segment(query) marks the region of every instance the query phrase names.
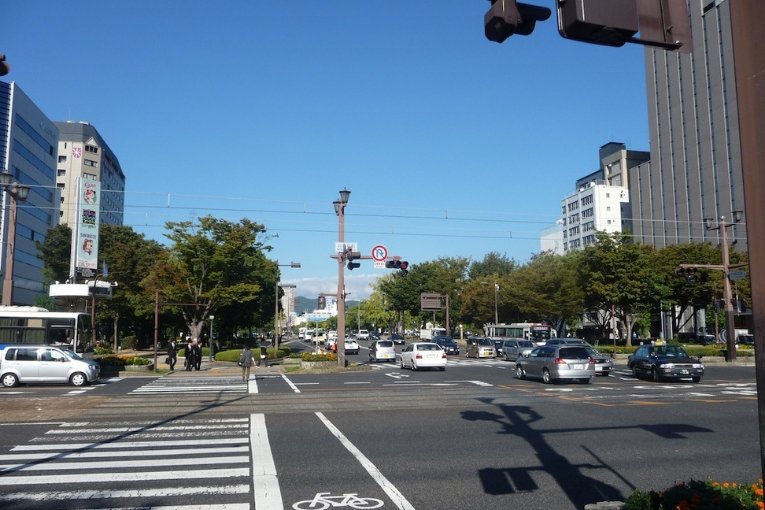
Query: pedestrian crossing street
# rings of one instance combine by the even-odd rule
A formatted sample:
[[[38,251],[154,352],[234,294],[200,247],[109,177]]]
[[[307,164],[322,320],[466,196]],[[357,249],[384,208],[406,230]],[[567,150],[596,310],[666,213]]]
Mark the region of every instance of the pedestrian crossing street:
[[[186,418],[152,422],[83,422],[62,424],[0,456],[0,509],[86,509],[147,508],[146,501],[157,502],[150,508],[159,509],[199,510],[249,509],[251,500],[251,458],[249,418],[193,419]]]

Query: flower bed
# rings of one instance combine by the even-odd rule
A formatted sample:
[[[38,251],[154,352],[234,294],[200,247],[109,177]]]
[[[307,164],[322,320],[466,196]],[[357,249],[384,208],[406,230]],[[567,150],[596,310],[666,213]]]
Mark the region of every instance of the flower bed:
[[[663,491],[651,491],[645,492],[637,490],[625,500],[624,510],[630,510],[761,510],[765,508],[763,501],[763,480],[750,484],[743,484],[726,482],[704,481],[690,480],[692,481],[678,484]]]

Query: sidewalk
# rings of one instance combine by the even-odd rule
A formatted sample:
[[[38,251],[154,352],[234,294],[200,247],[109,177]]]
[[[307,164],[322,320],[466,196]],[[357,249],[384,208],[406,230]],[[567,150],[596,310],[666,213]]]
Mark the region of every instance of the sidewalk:
[[[221,376],[242,377],[242,368],[235,363],[231,362],[203,360],[199,371],[195,370],[187,371],[183,365],[184,361],[183,358],[178,358],[178,362],[175,367],[175,371],[169,372],[165,376],[172,377],[198,377],[203,376],[216,377]],[[280,365],[264,366],[258,367],[254,364],[250,370],[251,376],[264,375],[281,375],[283,371]],[[169,366],[162,360],[159,364],[158,369],[169,370]]]

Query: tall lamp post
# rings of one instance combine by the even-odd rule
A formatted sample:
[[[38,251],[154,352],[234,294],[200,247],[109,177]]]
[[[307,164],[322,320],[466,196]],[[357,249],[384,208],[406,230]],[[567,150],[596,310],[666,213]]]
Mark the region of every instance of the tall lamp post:
[[[345,296],[344,273],[345,251],[341,251],[336,254],[338,265],[337,306],[337,351],[338,363],[340,367],[345,367]],[[345,188],[339,192],[339,199],[332,202],[338,219],[338,244],[345,244],[345,208],[349,199],[350,192]]]
[[[498,297],[499,285],[496,280],[493,282],[494,286],[494,324],[499,324],[498,317]],[[484,281],[480,282],[485,285],[487,285],[491,282]]]
[[[717,225],[712,226],[712,218],[705,218],[704,223],[707,230],[720,230],[722,237],[722,266],[724,286],[724,296],[727,327],[727,361],[735,361],[736,357],[736,344],[733,301],[730,280],[730,272],[729,249],[727,239],[727,228],[732,226],[741,221],[743,211],[733,211],[733,223],[726,222],[725,217],[721,216]]]
[[[280,285],[279,278],[279,267],[283,267],[300,268],[302,263],[296,262],[291,262],[288,264],[279,264],[278,259],[275,264],[277,269],[277,275],[275,286],[275,306],[274,329],[274,348],[278,349],[280,341],[279,338],[279,289]]]
[[[5,170],[0,176],[0,188],[8,195],[9,199],[7,239],[2,298],[2,305],[13,305],[13,278],[15,251],[16,223],[17,201],[26,201],[29,195],[30,188],[15,181],[13,175]]]

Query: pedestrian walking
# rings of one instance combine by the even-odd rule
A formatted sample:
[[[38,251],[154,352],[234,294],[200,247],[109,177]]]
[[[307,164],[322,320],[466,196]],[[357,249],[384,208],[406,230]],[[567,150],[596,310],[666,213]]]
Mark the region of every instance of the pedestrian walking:
[[[239,362],[242,368],[242,372],[243,382],[249,380],[250,374],[250,370],[253,364],[253,355],[249,345],[246,345],[240,355]]]
[[[195,365],[194,352],[193,345],[190,337],[187,337],[187,341],[185,349],[185,365],[186,371],[191,371]]]
[[[177,351],[176,342],[172,339],[168,346],[167,355],[167,360],[171,371],[174,371],[174,367],[177,361]]]
[[[193,345],[194,353],[194,367],[197,371],[201,370],[202,354],[201,342],[194,341]]]

